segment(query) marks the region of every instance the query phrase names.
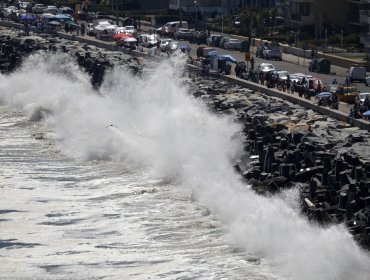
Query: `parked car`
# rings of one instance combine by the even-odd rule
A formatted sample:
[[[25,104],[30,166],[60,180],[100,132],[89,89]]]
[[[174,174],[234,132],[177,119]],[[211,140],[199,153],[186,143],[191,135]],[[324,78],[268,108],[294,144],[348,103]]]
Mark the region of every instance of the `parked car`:
[[[177,41],[174,41],[170,42],[170,43],[166,45],[166,52],[169,51],[167,52],[172,52],[178,49],[179,47],[179,42]]]
[[[162,52],[166,51],[167,45],[168,45],[173,42],[173,40],[169,38],[163,38],[159,40],[160,44],[160,49]]]
[[[222,37],[219,42],[218,47],[223,48],[224,48],[224,44],[226,40],[230,39],[230,37]]]
[[[171,22],[168,22],[164,25],[161,27],[157,29],[157,33],[165,37],[173,37],[173,36],[175,32],[178,28],[189,28],[188,22],[186,21],[175,21]]]
[[[350,67],[348,72],[347,75],[348,78],[351,83],[355,81],[357,81],[366,83],[366,71],[365,67],[355,66],[354,67]]]
[[[370,76],[366,76],[365,79],[365,86],[369,86],[370,84]]]
[[[224,43],[224,49],[228,50],[232,49],[236,50],[240,50],[241,44],[240,40],[231,38],[227,39],[226,39]]]
[[[256,57],[264,58],[263,57],[263,51],[269,48],[266,48],[268,47],[262,44],[260,44],[257,48],[256,53]]]
[[[109,15],[107,13],[103,12],[96,12],[96,18],[99,19],[103,19],[108,18]]]
[[[25,10],[30,6],[30,2],[19,2],[19,9],[24,9]]]
[[[308,75],[301,73],[295,73],[290,75],[290,78],[293,83],[295,82],[295,83],[299,84],[303,81],[303,77],[306,81],[309,81],[307,80],[314,77],[312,75]]]
[[[258,72],[268,73],[268,72],[276,70],[274,66],[272,64],[268,63],[262,63],[258,66],[257,71]]]
[[[144,37],[143,38],[143,43],[144,47],[151,48],[154,46],[156,46],[158,41],[159,41],[159,36],[156,34],[149,34]]]
[[[210,46],[217,47],[220,40],[221,40],[222,36],[220,35],[214,35],[216,34],[209,36],[207,39],[207,45]]]
[[[276,74],[277,72],[277,77],[279,81],[284,81],[288,79],[288,76],[290,79],[290,75],[288,71],[277,71]]]
[[[174,33],[174,39],[177,40],[189,40],[192,36],[192,34],[189,29],[185,28],[177,28],[175,32]]]
[[[264,58],[270,60],[268,59],[282,60],[282,54],[279,48],[272,48],[268,49],[265,49],[263,52],[263,56]]]
[[[32,8],[32,12],[35,13],[44,13],[44,11],[46,7],[45,8],[44,4],[35,4]]]
[[[63,6],[64,7],[60,7],[58,10],[58,13],[61,14],[67,14],[72,15],[74,14],[74,10],[72,8]],[[82,19],[81,17],[80,19]]]
[[[136,36],[137,31],[136,30],[134,26],[124,26],[125,30],[125,33],[132,34],[130,35]]]
[[[46,8],[44,10],[45,13],[57,14],[58,10],[59,9],[55,6],[49,5],[50,6],[46,6]]]
[[[339,85],[335,93],[339,99],[340,101],[350,103],[348,104],[353,104],[355,101],[356,97],[359,97],[360,93],[357,87],[353,86]]]
[[[360,93],[359,97],[360,101],[361,106],[364,102],[366,97],[370,98],[370,93]]]
[[[18,13],[18,9],[14,6],[8,6],[8,7],[3,9],[2,11],[3,11],[5,17],[9,17],[12,13],[16,14]]]
[[[208,44],[207,41],[207,35],[205,31],[193,31],[192,34],[191,38],[189,40],[190,43],[204,44]]]
[[[90,24],[87,24],[86,30],[86,34],[90,36],[94,36],[95,35],[94,31],[94,27],[93,23],[88,23]]]
[[[87,18],[86,19],[91,21],[95,19],[96,19],[96,13],[92,12],[88,12],[87,14]]]

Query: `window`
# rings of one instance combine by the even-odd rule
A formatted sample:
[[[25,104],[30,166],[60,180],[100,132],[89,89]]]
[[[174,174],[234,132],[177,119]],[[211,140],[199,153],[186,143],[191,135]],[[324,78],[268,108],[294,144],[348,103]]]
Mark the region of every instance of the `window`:
[[[300,14],[303,16],[310,16],[310,3],[301,3],[300,8]]]

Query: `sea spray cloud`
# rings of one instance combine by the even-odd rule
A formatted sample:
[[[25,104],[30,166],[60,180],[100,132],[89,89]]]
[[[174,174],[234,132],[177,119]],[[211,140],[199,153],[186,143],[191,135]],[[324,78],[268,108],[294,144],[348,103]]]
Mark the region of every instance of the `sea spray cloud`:
[[[180,187],[191,188],[200,202],[208,207],[228,227],[228,237],[238,246],[253,256],[261,258],[261,262],[285,279],[307,280],[312,279],[367,279],[370,274],[369,255],[359,249],[346,229],[342,226],[323,228],[311,224],[293,207],[281,197],[268,198],[257,195],[243,184],[232,168],[231,160],[242,148],[240,139],[233,137],[240,132],[240,126],[227,118],[213,115],[201,104],[192,98],[179,79],[182,59],[165,62],[159,65],[149,74],[142,79],[132,76],[126,69],[116,68],[106,76],[106,81],[98,94],[91,89],[88,76],[76,68],[64,54],[45,59],[34,56],[27,60],[24,69],[6,78],[1,77],[1,98],[7,103],[30,114],[33,109],[41,107],[51,109],[58,140],[58,147],[66,154],[80,158],[125,161],[153,170],[158,176],[174,178]],[[61,70],[55,61],[65,61]]]

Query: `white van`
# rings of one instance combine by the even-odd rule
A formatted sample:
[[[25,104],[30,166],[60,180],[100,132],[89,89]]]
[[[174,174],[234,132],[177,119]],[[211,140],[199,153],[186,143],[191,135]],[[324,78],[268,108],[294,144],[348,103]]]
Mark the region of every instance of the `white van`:
[[[162,36],[169,37],[173,37],[174,32],[178,29],[176,28],[184,28],[188,29],[189,27],[188,22],[186,21],[175,21],[171,22],[168,22],[164,25],[161,27],[157,29],[157,33],[161,35]]]
[[[351,67],[350,66],[348,73],[347,73],[349,80],[351,83],[355,81],[364,82],[365,84],[366,80],[366,71],[365,67],[355,66]]]

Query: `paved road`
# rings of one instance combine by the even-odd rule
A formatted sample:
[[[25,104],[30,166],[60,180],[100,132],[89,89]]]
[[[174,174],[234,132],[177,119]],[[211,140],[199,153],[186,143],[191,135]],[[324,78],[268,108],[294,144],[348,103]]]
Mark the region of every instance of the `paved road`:
[[[309,74],[315,77],[320,79],[329,84],[335,79],[340,83],[345,83],[345,77],[347,69],[340,67],[332,65],[331,70],[336,75],[329,75],[325,74],[313,73],[308,71],[308,67],[310,59],[299,58],[293,55],[283,53],[283,61],[271,61],[256,57],[255,55],[256,47],[251,46],[251,53],[255,60],[255,66],[263,62],[271,63],[279,70],[285,70],[291,73],[302,73]],[[244,61],[244,53],[237,51],[229,50],[225,50],[220,48],[216,48],[220,53],[225,54],[230,54],[234,56],[238,61]],[[195,58],[196,56],[196,49],[200,46],[196,44],[191,44],[186,41],[179,41],[191,45],[191,50],[190,55]],[[370,92],[370,88],[361,83],[355,83],[360,92]],[[152,30],[155,29],[151,26],[142,26],[142,32],[146,32],[150,29]],[[234,37],[239,39],[242,41],[248,39],[240,36],[233,35],[230,37]],[[307,58],[311,54],[307,51]]]

